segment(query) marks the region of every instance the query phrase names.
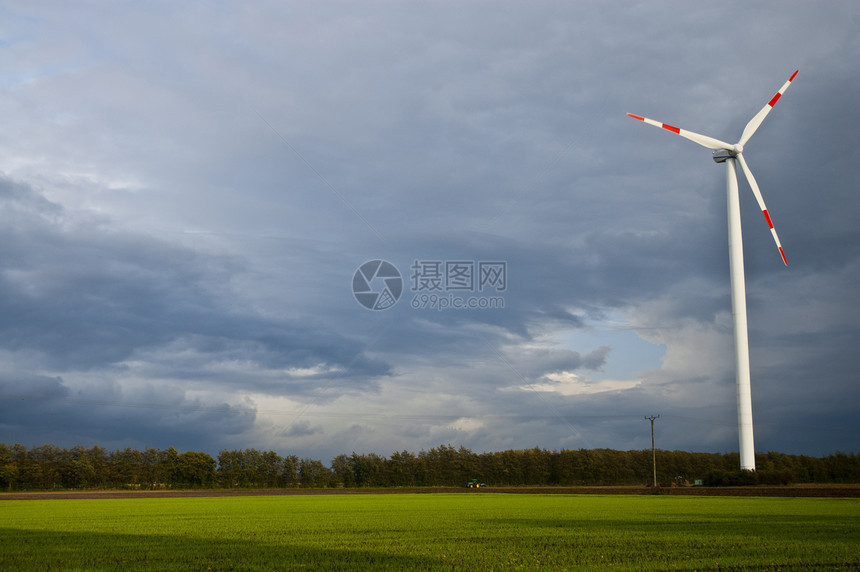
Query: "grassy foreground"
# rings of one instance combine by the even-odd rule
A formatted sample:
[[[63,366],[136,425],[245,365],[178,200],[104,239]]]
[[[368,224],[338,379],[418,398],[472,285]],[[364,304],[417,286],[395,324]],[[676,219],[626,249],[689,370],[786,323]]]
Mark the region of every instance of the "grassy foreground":
[[[610,568],[617,570],[818,569],[860,569],[860,503],[857,499],[469,494],[390,494],[211,498],[0,501],[0,570],[433,570],[513,570],[517,569],[582,570]]]

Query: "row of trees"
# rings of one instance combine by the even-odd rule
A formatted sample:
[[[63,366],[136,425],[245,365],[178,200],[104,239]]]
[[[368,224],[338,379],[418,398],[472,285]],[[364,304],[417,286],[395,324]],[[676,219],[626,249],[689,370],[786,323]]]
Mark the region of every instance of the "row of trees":
[[[64,449],[49,444],[28,449],[21,445],[0,445],[0,490],[22,490],[64,488],[189,488],[384,487],[463,486],[474,477],[493,486],[641,485],[652,481],[651,451],[618,451],[605,449],[548,451],[539,448],[480,453],[445,445],[415,454],[406,451],[394,453],[388,458],[373,454],[337,455],[327,467],[321,461],[253,449],[221,451],[216,459],[203,452],[177,452],[175,448],[138,450],[129,448],[112,451],[99,447]],[[676,451],[657,451],[658,480],[661,484],[690,483],[700,479],[709,485],[813,483],[860,483],[860,455],[838,453],[820,458],[776,453],[758,454],[756,460],[758,470],[753,474],[740,474],[738,453],[713,454]]]

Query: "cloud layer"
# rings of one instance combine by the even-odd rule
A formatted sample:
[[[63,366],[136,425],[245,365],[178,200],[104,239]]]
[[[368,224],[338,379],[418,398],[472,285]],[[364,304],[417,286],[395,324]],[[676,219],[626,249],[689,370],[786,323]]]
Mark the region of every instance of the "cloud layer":
[[[799,76],[745,149],[789,259],[785,270],[749,189],[741,182],[757,449],[817,455],[857,449],[857,391],[860,256],[857,110],[860,13],[852,3],[694,6],[576,2],[572,4],[467,3],[177,6],[169,3],[72,9],[62,3],[4,10],[0,115],[0,441],[217,450],[251,446],[328,460],[338,453],[420,450],[446,442],[475,449],[651,446],[647,415],[659,412],[658,447],[702,451],[736,451],[737,438],[726,237],[724,171],[696,144],[627,119],[628,110],[730,141],[796,68]],[[505,262],[505,289],[416,290],[415,262]],[[364,262],[382,259],[396,266],[403,278],[403,296],[387,311],[368,311],[352,295],[353,274]],[[494,308],[438,309],[441,297],[499,298]]]

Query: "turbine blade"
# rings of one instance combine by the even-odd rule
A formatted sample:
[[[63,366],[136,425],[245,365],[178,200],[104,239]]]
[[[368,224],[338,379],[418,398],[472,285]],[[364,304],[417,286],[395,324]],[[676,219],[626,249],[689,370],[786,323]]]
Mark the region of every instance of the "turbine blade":
[[[798,69],[771,99],[749,122],[746,126],[743,132],[740,140],[738,144],[742,147],[751,138],[775,104],[783,94],[797,75],[799,71]]]
[[[736,158],[749,184],[767,222],[777,247],[784,263],[787,267],[787,260],[779,239],[771,219],[756,181],[751,172],[742,154],[738,154]]]
[[[705,147],[712,149],[725,149],[729,150],[734,149],[732,145],[708,136],[703,135],[666,124],[647,118],[629,113],[627,113],[628,116],[654,126],[670,131],[697,143]]]

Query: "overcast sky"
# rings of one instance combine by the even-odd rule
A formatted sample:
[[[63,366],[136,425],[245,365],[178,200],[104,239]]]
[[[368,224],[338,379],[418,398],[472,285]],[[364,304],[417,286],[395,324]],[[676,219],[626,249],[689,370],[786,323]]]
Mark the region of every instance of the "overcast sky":
[[[647,415],[661,414],[655,426],[658,448],[721,452],[738,450],[726,225],[725,171],[702,146],[626,117],[629,111],[727,141],[737,141],[744,127],[797,68],[800,74],[744,150],[789,259],[785,268],[748,186],[741,180],[756,450],[815,455],[860,451],[860,302],[860,106],[860,8],[856,2],[574,2],[210,2],[2,3],[0,18],[0,442],[217,451],[253,447],[329,461],[337,453],[415,451],[449,443],[475,450],[651,447]],[[396,299],[379,297],[375,311],[360,304],[387,288]],[[376,267],[395,268],[402,278],[373,275]]]

